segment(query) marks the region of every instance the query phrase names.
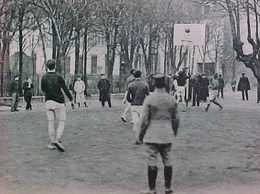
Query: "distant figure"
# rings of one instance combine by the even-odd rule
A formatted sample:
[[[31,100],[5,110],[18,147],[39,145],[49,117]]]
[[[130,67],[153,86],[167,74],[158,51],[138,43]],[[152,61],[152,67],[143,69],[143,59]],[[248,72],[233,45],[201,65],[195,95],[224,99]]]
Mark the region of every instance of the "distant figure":
[[[172,161],[171,157],[172,153],[172,145],[173,137],[177,135],[179,123],[179,116],[178,112],[177,103],[174,97],[167,93],[166,89],[165,76],[158,74],[154,75],[154,79],[155,91],[144,100],[143,106],[139,126],[138,124],[139,132],[138,136],[140,143],[144,142],[148,155],[148,182],[149,190],[145,191],[141,191],[141,193],[146,194],[156,194],[156,182],[158,171],[157,163],[158,161],[158,157],[159,153],[161,155],[164,166],[164,178],[165,194],[173,194],[173,189],[171,188],[172,174]]]
[[[186,70],[189,68],[183,68],[179,73],[178,71],[178,75],[174,77],[177,81],[177,90],[175,94],[177,97],[177,101],[178,103],[182,102],[184,106],[186,105],[185,98],[185,91],[187,86],[186,85],[186,80],[190,78],[191,77],[189,73],[187,75]],[[183,108],[184,113],[186,111],[184,107]]]
[[[33,91],[34,85],[33,85],[30,77],[29,76],[23,84],[24,95],[24,99],[26,102],[26,110],[30,110],[28,109],[32,110],[31,100],[32,98]]]
[[[233,92],[235,92],[236,84],[236,79],[234,78],[231,82],[231,87]]]
[[[242,100],[245,100],[245,96],[246,96],[246,100],[250,99],[249,98],[248,94],[248,90],[252,89],[250,87],[250,83],[248,77],[245,76],[245,73],[242,73],[242,77],[240,77],[240,79],[238,83],[238,86],[237,91],[241,91],[242,93]]]
[[[105,107],[105,103],[107,100],[109,108],[113,107],[111,105],[110,87],[110,84],[108,80],[105,75],[106,74],[101,74],[100,76],[100,80],[97,85],[98,88],[100,92],[99,97],[99,101],[100,101],[103,108]]]
[[[11,112],[18,111],[19,111],[17,107],[18,107],[19,99],[19,77],[20,76],[16,75],[15,74],[14,79],[11,83],[10,87],[10,91],[12,98]]]
[[[61,142],[61,139],[64,131],[66,116],[65,99],[63,93],[64,92],[69,99],[73,110],[74,108],[73,98],[62,76],[55,72],[56,65],[56,61],[53,59],[51,59],[46,62],[47,72],[42,78],[41,85],[42,90],[45,94],[45,103],[46,113],[48,121],[48,131],[51,142],[51,144],[47,146],[50,149],[57,149],[61,152],[66,151]],[[58,122],[58,126],[55,130],[55,120],[59,121]]]
[[[216,101],[217,96],[218,92],[219,85],[218,78],[217,74],[215,74],[212,81],[212,85],[211,83],[208,87],[209,87],[209,103],[208,103],[206,108],[205,111],[207,112],[211,104],[211,102],[218,106],[219,106],[219,107],[221,111],[223,107]]]
[[[78,105],[79,108],[82,102],[83,104],[84,102],[85,107],[88,107],[86,101],[84,93],[86,86],[85,88],[85,84],[84,81],[82,81],[80,76],[77,76],[77,80],[75,82],[74,86],[74,90],[76,94],[76,102]]]
[[[192,91],[192,100],[193,98],[192,106],[195,106],[195,103],[198,107],[199,106],[201,98],[202,81],[202,76],[198,73],[196,73],[196,75],[191,79],[191,83],[190,84],[193,90]]]
[[[219,97],[220,93],[221,94],[221,98],[224,98],[223,92],[225,84],[224,85],[224,80],[221,75],[219,75],[218,82],[219,82],[218,93],[217,97]]]
[[[131,113],[131,105],[127,100],[126,98],[128,89],[128,85],[136,79],[134,78],[133,74],[135,70],[136,69],[131,69],[130,71],[130,75],[127,79],[126,90],[125,95],[123,100],[123,104],[126,104],[126,106],[123,113],[121,117],[121,119],[123,122],[127,122],[126,115],[128,112],[129,110]],[[132,118],[132,115],[131,116]]]
[[[140,70],[135,70],[134,75],[135,80],[129,84],[128,88],[127,99],[128,102],[131,103],[131,111],[133,122],[133,130],[135,135],[136,141],[135,143],[138,144],[137,137],[138,131],[137,133],[137,128],[140,116],[143,103],[144,99],[149,95],[149,88],[148,84],[144,81],[141,80],[141,74],[142,74]]]
[[[209,80],[206,75],[207,74],[202,74],[202,81],[201,96],[201,100],[205,102],[207,101],[207,97],[209,96],[209,92],[208,88],[209,84]]]

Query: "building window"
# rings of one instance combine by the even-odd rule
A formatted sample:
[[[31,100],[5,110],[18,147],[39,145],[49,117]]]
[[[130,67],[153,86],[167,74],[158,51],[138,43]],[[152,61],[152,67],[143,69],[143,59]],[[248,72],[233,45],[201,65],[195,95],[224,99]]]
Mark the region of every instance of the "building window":
[[[97,74],[97,55],[91,55],[91,74]]]
[[[205,5],[204,4],[203,9],[204,14],[209,14],[209,13],[211,9],[210,5]]]

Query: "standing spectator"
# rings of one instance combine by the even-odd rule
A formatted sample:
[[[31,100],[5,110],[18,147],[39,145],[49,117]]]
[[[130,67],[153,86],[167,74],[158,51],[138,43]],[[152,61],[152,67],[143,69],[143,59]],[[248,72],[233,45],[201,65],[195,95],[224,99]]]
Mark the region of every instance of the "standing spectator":
[[[135,78],[134,78],[133,74],[135,70],[136,69],[131,69],[130,71],[130,75],[127,79],[127,83],[125,95],[123,101],[124,104],[126,104],[126,106],[123,113],[121,117],[121,119],[123,122],[127,122],[126,117],[127,112],[131,110],[131,105],[127,100],[126,98],[128,89],[128,85],[132,82],[133,82]]]
[[[205,111],[207,112],[211,104],[211,102],[217,105],[217,107],[218,105],[221,111],[223,107],[216,101],[217,96],[218,92],[219,85],[218,78],[217,74],[215,74],[213,78],[212,83],[213,84],[209,85],[209,103],[208,103],[206,108]]]
[[[85,107],[88,107],[86,101],[84,93],[85,89],[85,85],[84,81],[82,81],[80,76],[77,76],[77,79],[74,85],[74,90],[76,94],[76,102],[78,105],[79,108],[82,102],[83,104],[84,102]]]
[[[144,100],[149,94],[149,87],[147,83],[141,80],[141,74],[142,74],[140,70],[135,70],[134,74],[133,75],[135,79],[134,81],[129,84],[128,89],[127,97],[126,97],[128,102],[131,103],[131,111],[133,122],[133,130],[136,136],[136,140],[137,139],[137,134],[138,134],[137,130],[137,126],[139,121],[139,119],[141,112],[142,105]],[[140,144],[138,143],[140,142],[136,141],[136,144]]]
[[[250,83],[248,77],[245,76],[245,73],[242,73],[242,77],[240,77],[240,81],[239,79],[237,91],[241,91],[242,93],[242,100],[245,100],[245,96],[246,96],[246,100],[248,100],[249,99],[248,94],[248,90],[252,89],[250,87]]]
[[[202,81],[201,96],[201,101],[202,99],[205,103],[207,100],[208,95],[209,97],[209,92],[208,88],[209,84],[209,81],[206,75],[207,74],[202,74]]]
[[[107,80],[105,74],[101,74],[100,77],[101,78],[97,85],[98,89],[100,90],[99,101],[101,101],[101,102],[102,107],[106,106],[105,105],[106,100],[108,102],[108,106],[111,108],[112,107],[111,104],[110,88],[110,84],[108,80],[108,78]]]
[[[221,93],[221,98],[224,98],[223,92],[225,84],[224,83],[224,79],[223,79],[221,74],[220,74],[218,79],[219,85],[218,89],[218,93],[217,97],[219,98],[219,94]]]
[[[64,153],[65,149],[61,143],[61,138],[63,134],[64,130],[66,117],[65,100],[63,93],[64,92],[71,102],[71,105],[73,109],[74,107],[73,100],[72,96],[61,75],[57,74],[55,71],[56,65],[56,61],[53,59],[51,59],[47,61],[46,65],[47,69],[47,73],[42,77],[41,86],[42,90],[45,94],[45,105],[48,122],[48,131],[51,142],[51,144],[47,146],[49,149],[53,149],[57,148],[60,151]],[[55,120],[56,118],[58,121],[58,126],[56,130],[54,126]]]
[[[233,92],[235,92],[236,84],[236,79],[234,78],[231,82],[231,87]]]
[[[202,80],[202,76],[198,73],[196,73],[194,77],[191,79],[192,95],[193,93],[192,97],[193,101],[192,106],[195,106],[195,101],[196,103],[196,105],[199,106],[201,97]]]
[[[137,126],[140,128],[138,137],[140,142],[144,142],[147,150],[148,156],[148,179],[149,191],[141,191],[141,193],[152,194],[156,194],[156,181],[158,169],[157,165],[157,161],[158,153],[161,155],[164,166],[165,192],[167,194],[172,194],[173,192],[171,187],[172,175],[172,169],[171,152],[173,136],[177,136],[177,134],[179,123],[179,118],[178,114],[177,103],[174,97],[167,93],[165,89],[166,85],[164,75],[154,75],[155,83],[155,89],[154,93],[147,97],[144,102],[139,125]]]
[[[11,112],[18,111],[19,111],[17,107],[18,107],[19,99],[19,77],[20,76],[16,75],[15,74],[14,79],[11,83],[10,87],[10,91],[12,98]]]
[[[28,109],[32,110],[32,107],[31,102],[32,96],[34,85],[33,85],[30,77],[29,76],[23,84],[24,95],[24,99],[26,102],[26,110],[30,110]]]

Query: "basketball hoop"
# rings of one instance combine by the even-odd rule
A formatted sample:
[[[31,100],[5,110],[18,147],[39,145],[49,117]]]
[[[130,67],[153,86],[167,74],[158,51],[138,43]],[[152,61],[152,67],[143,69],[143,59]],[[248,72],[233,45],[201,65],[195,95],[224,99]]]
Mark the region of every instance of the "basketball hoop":
[[[205,44],[205,33],[206,25],[204,24],[175,24],[174,27],[174,44],[178,46],[185,45],[189,46],[193,45],[198,46],[204,46]]]

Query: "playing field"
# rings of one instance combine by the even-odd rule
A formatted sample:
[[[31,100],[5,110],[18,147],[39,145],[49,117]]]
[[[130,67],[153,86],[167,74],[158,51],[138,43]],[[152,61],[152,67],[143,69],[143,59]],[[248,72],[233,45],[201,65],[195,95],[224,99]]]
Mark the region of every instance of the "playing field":
[[[88,101],[89,108],[82,107],[72,110],[67,106],[67,119],[63,139],[63,144],[66,150],[63,154],[55,150],[50,150],[46,147],[49,142],[44,104],[35,104],[32,111],[26,111],[21,108],[19,112],[0,111],[0,194],[97,194],[136,194],[147,186],[147,178],[146,153],[143,146],[134,145],[135,141],[131,123],[122,123],[120,118],[124,107],[120,99],[112,99],[112,108],[102,108],[96,99]],[[206,104],[202,103],[200,107],[188,107],[186,112],[180,112],[181,118],[179,132],[173,143],[173,187],[176,194],[260,194],[260,141],[260,105],[256,104],[255,100],[245,101],[240,101],[240,93],[227,93],[224,99],[218,100],[225,108],[220,112],[217,106],[212,105],[207,113],[204,111]],[[159,170],[157,182],[158,194],[163,193],[164,184],[162,163],[160,159],[158,163]],[[252,98],[256,93],[251,93]]]

